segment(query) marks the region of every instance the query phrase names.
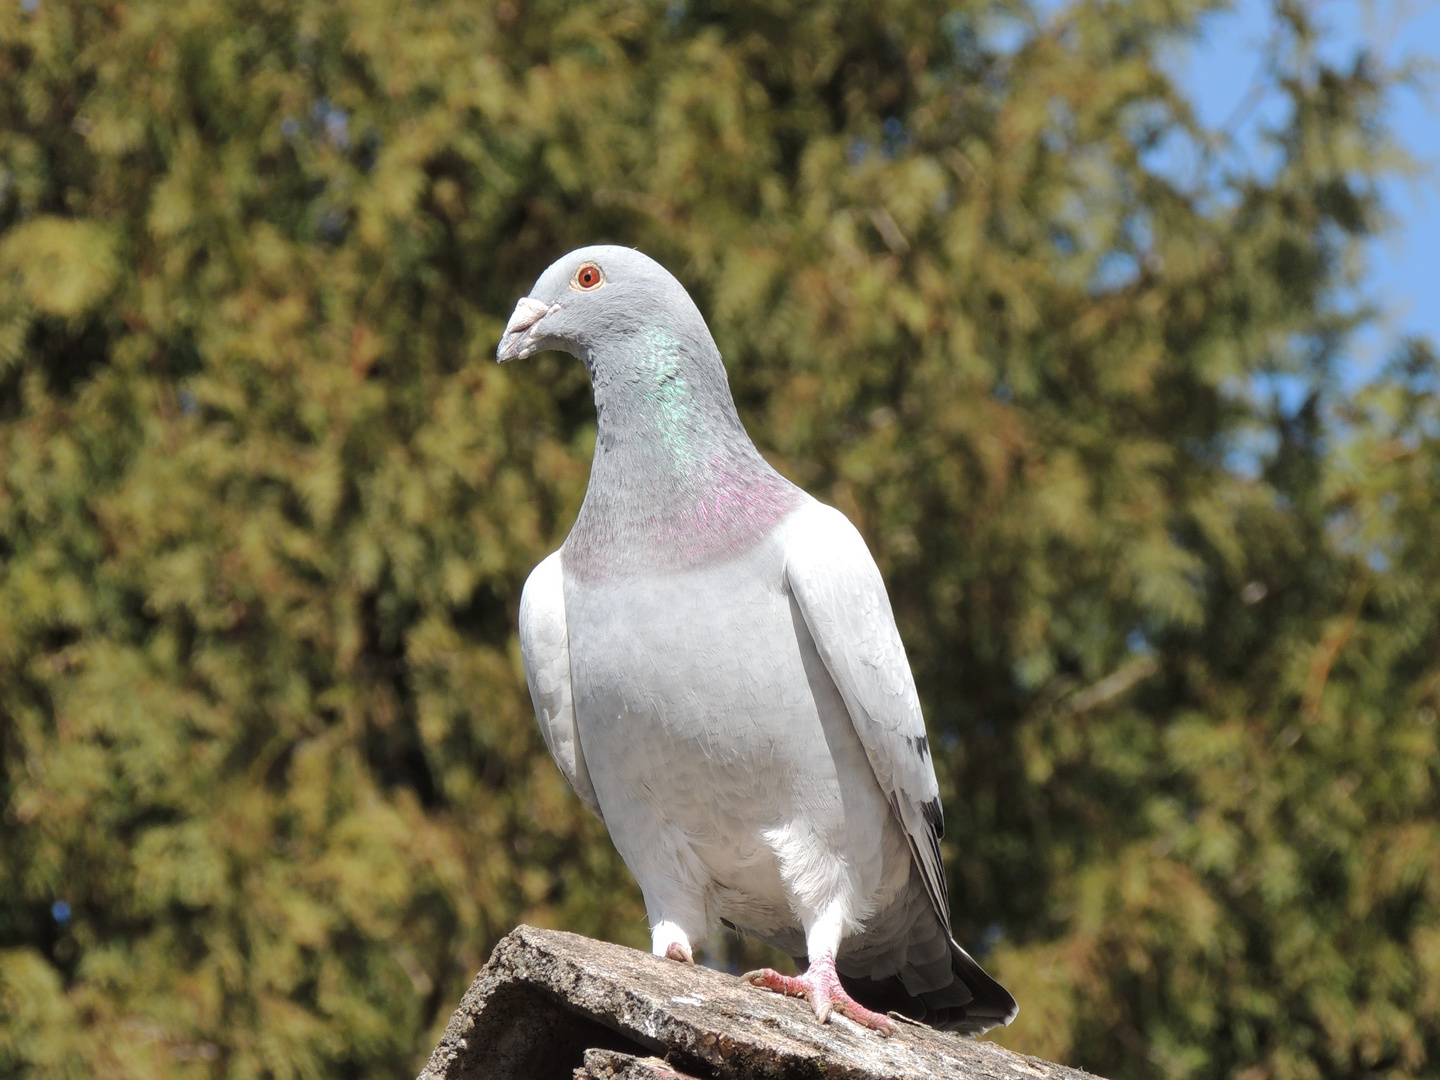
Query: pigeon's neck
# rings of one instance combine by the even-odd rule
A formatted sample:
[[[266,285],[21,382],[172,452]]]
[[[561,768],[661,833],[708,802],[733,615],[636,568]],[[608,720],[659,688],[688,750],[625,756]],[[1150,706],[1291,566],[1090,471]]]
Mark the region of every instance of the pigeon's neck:
[[[643,327],[615,344],[604,355],[590,358],[597,415],[597,462],[603,458],[652,483],[686,488],[713,479],[713,462],[717,455],[732,459],[731,465],[751,464],[768,470],[740,423],[718,351],[708,339],[686,342],[667,332]]]
[[[629,573],[700,566],[740,555],[768,534],[804,497],[763,459],[739,421],[720,356],[706,333],[702,342],[687,343],[666,332],[641,329],[608,354],[589,358],[597,410],[597,439],[589,486],[578,518],[565,545],[566,570],[585,578],[606,578]]]

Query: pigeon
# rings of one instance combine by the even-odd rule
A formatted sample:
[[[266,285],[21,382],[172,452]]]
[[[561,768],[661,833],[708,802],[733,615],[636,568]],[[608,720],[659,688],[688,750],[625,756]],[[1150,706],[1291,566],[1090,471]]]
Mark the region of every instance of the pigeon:
[[[893,1013],[969,1035],[1013,1021],[1017,1003],[951,936],[947,889],[939,844],[944,825],[937,782],[915,684],[880,573],[860,533],[845,516],[786,480],[763,458],[740,422],[719,350],[693,298],[661,264],[629,247],[591,246],[573,251],[550,266],[514,310],[496,352],[500,363],[555,349],[578,357],[589,370],[598,418],[589,487],[564,545],[534,568],[522,591],[518,629],[528,686],[547,748],[580,800],[601,819],[643,893],[654,954],[687,963],[718,922],[796,957],[796,977],[767,968],[741,976],[756,987],[807,999],[822,1024],[835,1013],[887,1035]]]

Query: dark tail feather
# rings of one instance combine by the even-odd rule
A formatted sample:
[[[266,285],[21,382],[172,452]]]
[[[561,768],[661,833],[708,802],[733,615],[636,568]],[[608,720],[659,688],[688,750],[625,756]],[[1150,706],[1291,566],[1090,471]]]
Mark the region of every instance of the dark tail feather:
[[[879,1012],[895,1012],[940,1029],[968,1035],[978,1035],[994,1027],[1011,1023],[1018,1013],[1018,1006],[1009,992],[985,972],[967,952],[951,939],[951,967],[954,977],[949,987],[913,996],[906,991],[899,975],[882,979],[856,978],[841,974],[841,982],[849,993],[862,1005]]]

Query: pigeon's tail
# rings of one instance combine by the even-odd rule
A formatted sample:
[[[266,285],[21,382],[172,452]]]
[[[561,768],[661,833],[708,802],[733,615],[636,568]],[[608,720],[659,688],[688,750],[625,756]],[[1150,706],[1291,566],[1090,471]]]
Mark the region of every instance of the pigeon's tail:
[[[976,961],[952,939],[948,939],[950,976],[949,984],[914,993],[907,990],[903,977],[907,972],[880,979],[849,976],[841,971],[841,983],[858,1002],[877,1012],[896,1012],[940,1029],[968,1035],[978,1035],[994,1027],[1009,1024],[1018,1013],[1018,1006],[1010,993],[986,973]]]

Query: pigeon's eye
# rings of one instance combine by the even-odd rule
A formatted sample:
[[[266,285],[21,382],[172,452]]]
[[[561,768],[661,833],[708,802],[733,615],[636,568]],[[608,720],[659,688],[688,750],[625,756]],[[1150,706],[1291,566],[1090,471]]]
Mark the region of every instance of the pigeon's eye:
[[[604,283],[605,278],[600,268],[591,262],[581,266],[576,272],[572,282],[572,287],[578,289],[587,291],[595,289]]]

